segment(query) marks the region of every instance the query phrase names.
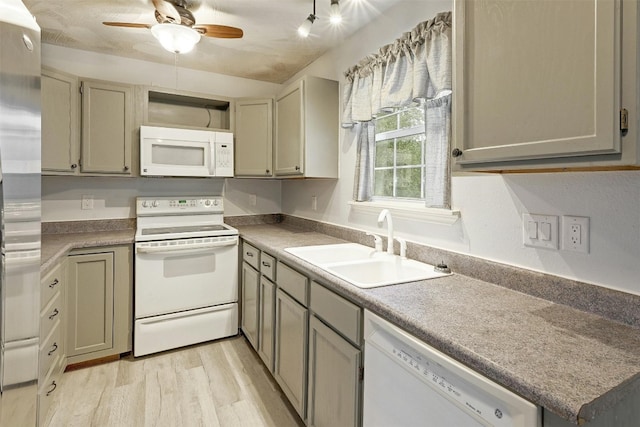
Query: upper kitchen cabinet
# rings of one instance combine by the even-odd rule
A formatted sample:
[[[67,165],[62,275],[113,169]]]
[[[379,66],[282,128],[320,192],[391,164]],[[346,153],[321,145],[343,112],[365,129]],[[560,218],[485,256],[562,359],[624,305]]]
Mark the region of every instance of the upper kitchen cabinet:
[[[637,123],[636,116],[638,85],[636,73],[638,4],[634,1],[620,0],[596,0],[540,2],[492,0],[470,1],[455,0],[453,148],[454,162],[459,170],[486,170],[617,167],[638,164]],[[625,130],[628,113],[629,130]]]
[[[80,149],[79,142],[79,112],[78,80],[75,76],[43,68],[41,80],[42,116],[42,161],[41,165],[43,173],[71,174],[76,173],[78,166]]]
[[[235,176],[262,177],[269,177],[273,176],[272,157],[273,119],[273,99],[252,99],[250,100],[237,100],[235,107]]]
[[[200,129],[229,131],[233,129],[233,100],[222,97],[163,88],[140,86],[137,87],[136,102],[143,116],[137,120],[143,125]]]
[[[133,104],[133,86],[129,85],[89,80],[81,81],[82,115],[81,173],[132,175],[132,141],[134,137],[133,121],[134,117]]]
[[[275,170],[275,175],[281,177],[338,178],[338,149],[339,115],[338,82],[311,76],[306,76],[290,85],[276,97]]]

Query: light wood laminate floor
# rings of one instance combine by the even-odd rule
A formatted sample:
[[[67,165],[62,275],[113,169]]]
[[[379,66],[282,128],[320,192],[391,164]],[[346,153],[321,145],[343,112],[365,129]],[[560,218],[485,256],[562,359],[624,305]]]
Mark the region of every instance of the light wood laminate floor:
[[[297,427],[303,425],[293,408],[289,404],[256,353],[250,348],[244,337],[240,336],[134,359],[130,356],[118,361],[63,373],[59,393],[52,403],[48,418],[50,427],[99,426],[169,426],[173,427],[214,426],[252,426]]]

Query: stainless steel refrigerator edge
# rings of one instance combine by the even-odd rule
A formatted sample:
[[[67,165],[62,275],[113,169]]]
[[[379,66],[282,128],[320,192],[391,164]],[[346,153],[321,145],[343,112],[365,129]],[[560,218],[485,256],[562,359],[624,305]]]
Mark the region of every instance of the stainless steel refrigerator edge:
[[[0,209],[1,245],[0,298],[0,426],[36,426],[37,420],[40,289],[41,169],[40,30],[34,19],[20,0],[0,0]]]

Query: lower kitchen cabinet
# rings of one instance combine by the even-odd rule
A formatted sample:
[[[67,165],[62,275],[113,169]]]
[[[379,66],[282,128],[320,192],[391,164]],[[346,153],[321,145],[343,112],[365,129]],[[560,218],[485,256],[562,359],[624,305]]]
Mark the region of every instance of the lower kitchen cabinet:
[[[131,251],[130,246],[116,246],[104,248],[73,251],[68,257],[67,272],[68,276],[67,301],[68,316],[67,325],[67,354],[69,364],[120,354],[131,350],[132,306],[132,274]]]
[[[244,334],[247,338],[254,349],[258,349],[259,342],[258,337],[259,304],[258,303],[259,296],[260,276],[258,272],[246,262],[243,262],[241,276],[241,328]]]
[[[275,350],[275,358],[274,377],[293,406],[303,420],[305,419],[306,404],[307,356],[308,310],[285,292],[279,287],[276,291]]]
[[[259,304],[259,313],[258,346],[257,350],[259,355],[269,370],[273,373],[274,365],[274,358],[273,360],[275,333],[274,335],[276,285],[263,276],[260,281]]]
[[[343,427],[359,425],[360,403],[360,383],[361,351],[328,327],[315,316],[311,316],[309,328],[309,360],[307,426],[330,427],[339,426]]]

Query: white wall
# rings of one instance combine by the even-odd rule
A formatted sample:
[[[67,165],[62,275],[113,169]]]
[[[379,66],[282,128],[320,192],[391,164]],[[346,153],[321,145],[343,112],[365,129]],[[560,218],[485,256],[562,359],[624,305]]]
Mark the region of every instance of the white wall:
[[[244,180],[236,179],[184,179],[72,177],[42,177],[42,218],[43,222],[135,217],[135,196],[208,195],[225,195],[225,215],[234,215],[279,213],[281,209],[281,185],[279,181]],[[42,58],[43,65],[82,77],[143,85],[151,85],[234,98],[249,97],[271,97],[277,92],[281,85],[181,68],[126,58],[66,48],[44,44]],[[81,195],[94,195],[94,210],[81,210]],[[256,194],[256,205],[250,204],[249,194]]]
[[[455,176],[452,183],[452,206],[461,211],[462,219],[452,226],[438,225],[415,221],[395,219],[394,223],[397,234],[410,240],[454,251],[630,292],[640,294],[640,171],[498,175],[482,174]],[[365,230],[377,230],[376,216],[352,211],[347,203],[352,197],[355,144],[353,131],[343,130],[341,136],[341,152],[340,177],[339,181],[293,180],[283,182],[283,212],[290,214]],[[302,72],[338,80],[343,84],[343,71],[383,45],[391,42],[420,22],[452,8],[451,1],[405,1],[386,12],[384,17],[366,27],[338,48],[326,54]],[[591,249],[590,254],[527,248],[522,245],[521,215],[527,213],[589,216],[591,223]],[[318,212],[311,209],[311,195],[318,196]]]
[[[223,179],[154,178],[88,177],[51,177],[42,178],[42,222],[127,218],[135,218],[135,198],[139,196],[153,197],[158,196],[185,196],[224,195],[225,216],[281,213],[281,191],[280,182],[261,180]],[[81,200],[84,195],[94,196],[94,210],[81,210]],[[256,205],[251,205],[249,194],[256,194]]]

